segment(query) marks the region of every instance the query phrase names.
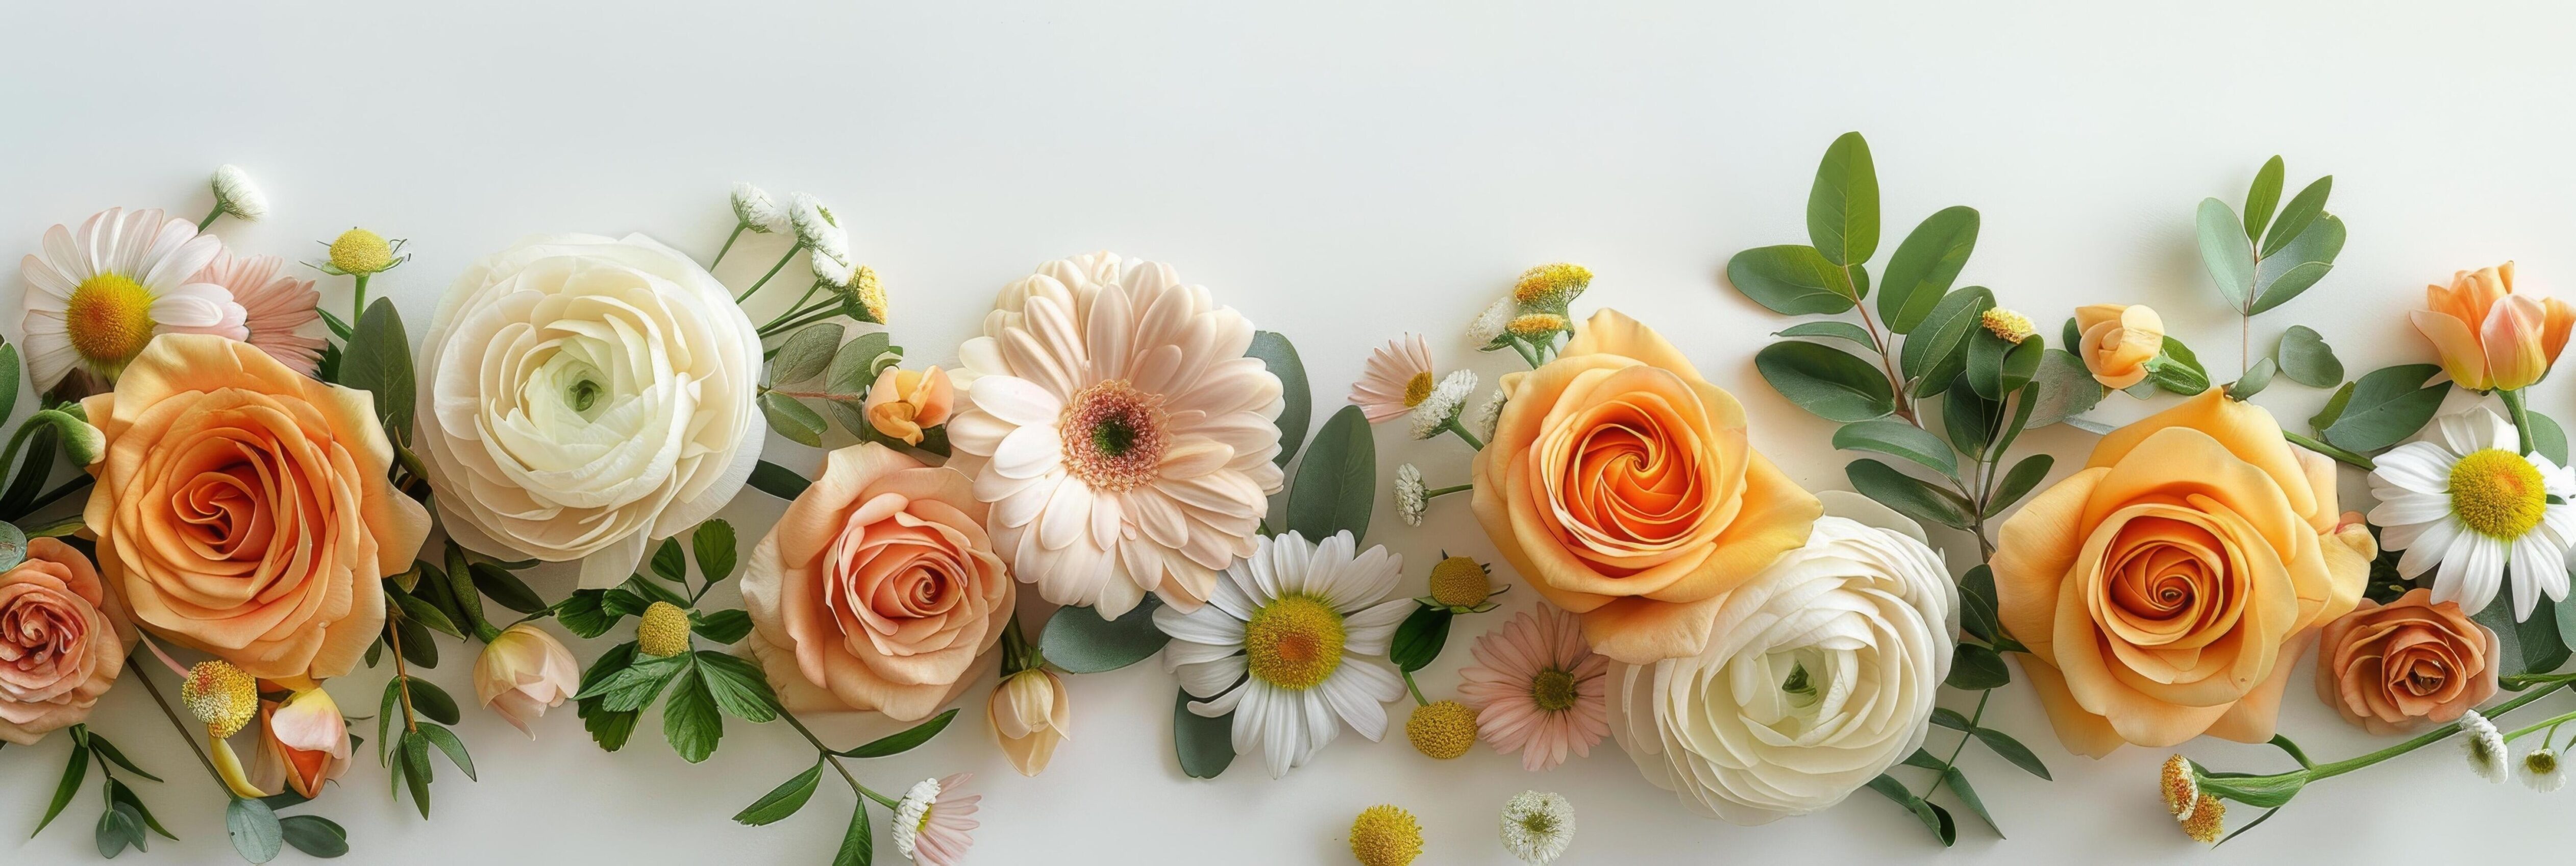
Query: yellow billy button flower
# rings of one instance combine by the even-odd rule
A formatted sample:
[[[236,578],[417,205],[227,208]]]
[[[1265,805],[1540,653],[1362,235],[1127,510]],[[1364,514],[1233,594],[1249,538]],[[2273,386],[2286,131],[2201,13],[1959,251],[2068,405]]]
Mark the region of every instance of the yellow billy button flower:
[[[2017,345],[2037,333],[2033,324],[2024,314],[2002,308],[1990,308],[1981,315],[1980,322],[1983,327],[1995,336],[2010,343]]]
[[[393,247],[385,238],[369,230],[354,227],[341,235],[329,244],[328,262],[340,273],[350,275],[379,273],[399,263]]]
[[[1245,625],[1244,642],[1249,674],[1279,688],[1302,691],[1316,687],[1330,677],[1343,661],[1346,632],[1342,616],[1323,600],[1303,595],[1284,595],[1253,614]]]
[[[1429,579],[1430,595],[1415,599],[1426,607],[1443,608],[1454,614],[1481,612],[1494,609],[1491,598],[1503,591],[1492,586],[1489,567],[1467,556],[1449,556],[1444,553],[1444,558],[1433,567]]]
[[[241,731],[258,713],[259,705],[255,683],[252,677],[231,663],[219,660],[209,660],[194,665],[181,685],[181,699],[193,717],[207,725],[212,736],[219,739],[231,737]]]
[[[2213,796],[2199,791],[2191,763],[2180,754],[2170,756],[2161,769],[2160,792],[2165,805],[2187,835],[2196,841],[2207,843],[2217,843],[2224,828],[2225,805]]]
[[[1417,750],[1428,757],[1445,760],[1463,756],[1477,739],[1479,731],[1475,711],[1454,700],[1444,700],[1416,706],[1405,725],[1408,739]]]
[[[687,613],[681,608],[666,601],[655,601],[641,614],[636,631],[637,650],[640,654],[651,657],[664,657],[675,656],[688,650],[690,625]]]
[[[1524,273],[1514,286],[1513,299],[1525,309],[1549,309],[1560,310],[1585,291],[1594,274],[1581,265],[1560,262],[1533,267]]]
[[[1507,331],[1511,334],[1526,340],[1544,340],[1569,329],[1570,323],[1566,317],[1552,313],[1528,313],[1514,317],[1507,326]]]
[[[1391,805],[1377,805],[1366,809],[1357,816],[1350,831],[1349,842],[1354,858],[1364,866],[1406,866],[1422,854],[1423,842],[1419,823],[1408,811]]]

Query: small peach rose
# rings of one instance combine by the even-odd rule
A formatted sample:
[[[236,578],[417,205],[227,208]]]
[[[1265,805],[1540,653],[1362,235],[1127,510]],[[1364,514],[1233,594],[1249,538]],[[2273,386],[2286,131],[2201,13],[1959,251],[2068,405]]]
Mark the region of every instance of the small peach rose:
[[[265,791],[291,790],[308,799],[319,796],[323,783],[341,777],[350,766],[351,744],[343,715],[328,693],[308,681],[310,688],[295,691],[287,700],[261,702],[261,746],[253,774],[253,784]]]
[[[392,489],[387,472],[395,456],[367,393],[304,377],[252,345],[210,335],[172,334],[157,338],[129,365],[112,393],[90,396],[81,405],[107,441],[84,517],[96,537],[100,571],[140,627],[173,642],[217,656],[255,677],[332,677],[350,671],[381,631],[384,616],[383,577],[407,569],[428,534],[431,519],[422,505]]]
[[[1615,311],[1603,310],[1548,365],[1502,378],[1507,398],[1491,439],[1474,463],[1474,511],[1501,553],[1545,599],[1579,616],[1585,637],[1600,654],[1634,665],[1694,654],[1708,643],[1712,622],[1728,592],[1806,541],[1823,506],[1749,446],[1744,409],[1731,394],[1706,381],[1682,354],[1651,329]]]
[[[2082,334],[2082,342],[2076,353],[2102,385],[2113,388],[2126,388],[2143,380],[2147,376],[2146,363],[2161,354],[2165,329],[2159,315],[2144,305],[2097,304],[2077,308],[2074,312],[2077,325]]]
[[[2213,390],[2103,437],[2085,469],[2037,495],[2004,525],[1993,563],[2002,625],[2030,649],[2023,666],[2063,743],[2073,752],[2099,757],[2126,743],[2165,748],[2202,734],[2259,743],[2272,737],[2280,695],[2315,626],[2345,614],[2358,603],[2376,547],[2364,528],[2341,525],[2331,461],[2287,444],[2269,413]]]
[[[2542,379],[2563,349],[2576,322],[2576,309],[2561,300],[2514,293],[2514,263],[2508,262],[2498,266],[2456,273],[2450,288],[2428,284],[2426,309],[2410,312],[2410,321],[2436,347],[2446,372],[2461,386],[2476,390],[2521,389]]]
[[[953,405],[953,392],[949,377],[940,367],[933,366],[923,371],[891,369],[878,376],[868,392],[864,412],[871,426],[879,433],[913,446],[921,443],[925,428],[942,424],[949,418]]]
[[[2428,725],[2453,721],[2499,691],[2497,663],[2502,659],[2498,635],[2467,617],[2455,602],[2432,603],[2430,590],[2418,588],[2385,606],[2365,600],[2355,611],[2327,624],[2322,631],[2317,681],[2319,697],[2348,721],[2381,736],[2400,734]]]
[[[1046,768],[1057,745],[1069,737],[1070,698],[1059,677],[1041,668],[1030,668],[1005,678],[994,690],[988,704],[988,720],[1010,763],[1024,775],[1035,777]]]
[[[790,710],[875,710],[902,722],[924,718],[964,689],[981,656],[1000,640],[1014,605],[1014,585],[983,528],[988,506],[974,499],[974,481],[956,470],[931,467],[879,443],[865,443],[832,452],[821,477],[792,503],[752,553],[740,590],[756,629],[747,643]]]
[[[89,560],[71,546],[51,537],[30,539],[24,560],[0,575],[0,741],[32,746],[46,733],[84,721],[101,695],[111,688],[120,674],[133,631]]]
[[[577,661],[557,639],[533,623],[521,623],[508,628],[491,640],[477,658],[473,676],[478,702],[533,739],[532,722],[579,691],[581,673]]]

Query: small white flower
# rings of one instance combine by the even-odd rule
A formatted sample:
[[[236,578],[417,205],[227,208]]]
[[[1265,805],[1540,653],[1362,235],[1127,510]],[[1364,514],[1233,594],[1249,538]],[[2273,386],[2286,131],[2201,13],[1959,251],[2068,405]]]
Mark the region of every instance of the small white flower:
[[[891,831],[896,849],[908,859],[916,858],[918,835],[925,818],[943,789],[938,778],[928,778],[912,785],[898,802],[891,824]]]
[[[1507,801],[1501,816],[1501,835],[1504,846],[1512,855],[1526,863],[1545,866],[1561,855],[1569,845],[1576,828],[1576,820],[1570,801],[1559,794],[1526,790]]]
[[[269,213],[268,201],[246,171],[235,165],[225,164],[216,168],[210,182],[219,209],[225,213],[246,221],[257,221]]]
[[[1408,526],[1419,526],[1427,507],[1427,490],[1420,470],[1413,464],[1407,463],[1399,466],[1394,485],[1394,497],[1399,515]]]
[[[2509,774],[2506,744],[2495,726],[2478,712],[2472,710],[2465,713],[2459,723],[2461,732],[2464,736],[2463,749],[2473,773],[2491,782],[2503,782]]]
[[[791,193],[788,213],[790,222],[798,242],[819,254],[840,262],[848,262],[848,235],[828,209],[809,193]]]
[[[1507,400],[1507,394],[1498,387],[1491,394],[1486,402],[1482,404],[1473,417],[1471,425],[1480,440],[1491,441],[1498,427],[1500,414]]]
[[[850,286],[857,270],[856,266],[849,262],[836,260],[817,251],[810,258],[811,267],[817,277],[829,285],[838,288],[846,288]]]
[[[748,182],[739,182],[733,185],[731,192],[731,206],[741,226],[757,233],[769,233],[790,228],[789,216],[767,192]]]
[[[1470,370],[1458,370],[1452,372],[1437,385],[1426,399],[1416,406],[1412,414],[1412,436],[1417,440],[1433,438],[1458,417],[1465,399],[1476,387],[1478,377]]]
[[[2560,754],[2554,749],[2545,746],[2527,753],[2519,764],[2519,774],[2525,784],[2537,792],[2550,793],[2559,790],[2566,783],[2566,773]]]
[[[1504,334],[1509,324],[1518,313],[1517,305],[1513,297],[1506,295],[1498,299],[1475,318],[1469,325],[1468,334],[1472,342],[1482,345],[1489,343]]]

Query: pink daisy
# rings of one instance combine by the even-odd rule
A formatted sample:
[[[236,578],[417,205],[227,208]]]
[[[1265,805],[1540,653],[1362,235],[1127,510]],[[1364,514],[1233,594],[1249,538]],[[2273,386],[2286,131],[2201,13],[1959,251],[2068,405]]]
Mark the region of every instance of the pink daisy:
[[[1574,616],[1542,604],[1478,638],[1472,652],[1478,664],[1461,669],[1460,700],[1478,711],[1478,727],[1487,743],[1503,754],[1521,752],[1525,770],[1549,770],[1565,761],[1569,752],[1580,757],[1607,735],[1606,696],[1608,658],[1592,653]]]
[[[1353,385],[1349,402],[1362,408],[1366,419],[1373,424],[1403,416],[1430,396],[1436,382],[1426,340],[1418,334],[1407,334],[1373,351],[1360,380]]]
[[[319,294],[313,281],[280,274],[286,260],[272,255],[235,256],[228,250],[221,253],[192,279],[196,281],[224,286],[247,312],[245,340],[301,374],[315,375],[324,340],[298,332],[319,319]]]
[[[952,866],[962,861],[972,842],[971,833],[980,826],[972,817],[978,809],[981,795],[964,795],[963,786],[972,779],[971,774],[957,774],[941,779],[926,779],[912,786],[899,802],[892,822],[891,833],[897,850],[920,866]]]

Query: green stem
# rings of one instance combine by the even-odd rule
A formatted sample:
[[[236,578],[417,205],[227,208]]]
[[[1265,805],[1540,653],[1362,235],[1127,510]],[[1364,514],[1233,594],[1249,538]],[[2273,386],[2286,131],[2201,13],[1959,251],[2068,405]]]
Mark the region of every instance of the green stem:
[[[1455,493],[1470,491],[1473,487],[1472,483],[1430,489],[1425,491],[1425,500]]]
[[[1411,671],[1399,671],[1408,689],[1418,705],[1427,706],[1429,702],[1420,689],[1415,681]]]
[[[214,207],[197,225],[198,231],[203,232],[224,212],[220,198]]]
[[[354,326],[362,317],[366,307],[366,289],[372,273],[360,273],[353,275],[353,314],[349,321]]]
[[[1485,444],[1469,432],[1458,421],[1454,416],[1443,425],[1443,429],[1453,433],[1468,444],[1474,449],[1481,451]]]
[[[793,714],[782,710],[779,716],[785,720],[811,744],[815,747],[823,760],[831,765],[857,793],[874,800],[890,810],[898,809],[899,802],[874,791],[858,781],[839,760],[839,756],[825,745]]]
[[[746,300],[763,286],[766,282],[783,268],[797,253],[807,248],[801,242],[792,246],[766,274],[735,298],[738,304]]]
[[[2500,389],[2495,392],[2509,411],[2512,422],[2517,429],[2519,441],[2519,453],[2526,455],[2532,454],[2536,449],[2528,412],[2520,389]]]
[[[1964,750],[1966,743],[1974,738],[1971,732],[1962,730],[1959,740],[1949,757],[1943,760],[1941,770],[1935,776],[1932,782],[1918,798],[1927,798],[1937,792],[1948,779],[1948,771],[1955,766],[1956,759]],[[1969,727],[1973,730],[1982,719],[1982,714],[1991,696],[1991,690],[1980,691],[1979,700],[1969,719]]]
[[[223,779],[220,773],[188,727],[167,701],[149,681],[149,677],[141,660],[141,649],[129,655],[127,667],[134,672],[145,692],[152,698],[192,750],[211,777],[222,787],[229,791],[231,787]]]
[[[2569,712],[2503,734],[2503,739],[2509,743],[2521,737],[2545,728],[2553,729],[2560,725],[2572,720],[2576,720],[2576,712]]]
[[[2375,462],[2366,456],[2319,441],[2284,429],[2281,434],[2288,441],[2341,462],[2367,470],[2376,470]]]
[[[2361,769],[2447,738],[2460,730],[2460,723],[2452,722],[2399,744],[2374,752],[2341,761],[2320,765],[2309,771],[2311,782],[2317,781]],[[2548,688],[2538,689],[2486,711],[2484,715],[2491,718],[2503,715],[2564,688],[2566,684],[2562,683]]]
[[[736,226],[732,231],[714,259],[709,262],[707,268],[711,271],[719,264],[744,231],[748,228],[748,224],[738,221]]]
[[[827,302],[796,313],[800,318],[782,324],[774,323],[770,326],[759,329],[758,334],[763,340],[799,329],[805,326],[827,320],[841,314],[837,302]]]

